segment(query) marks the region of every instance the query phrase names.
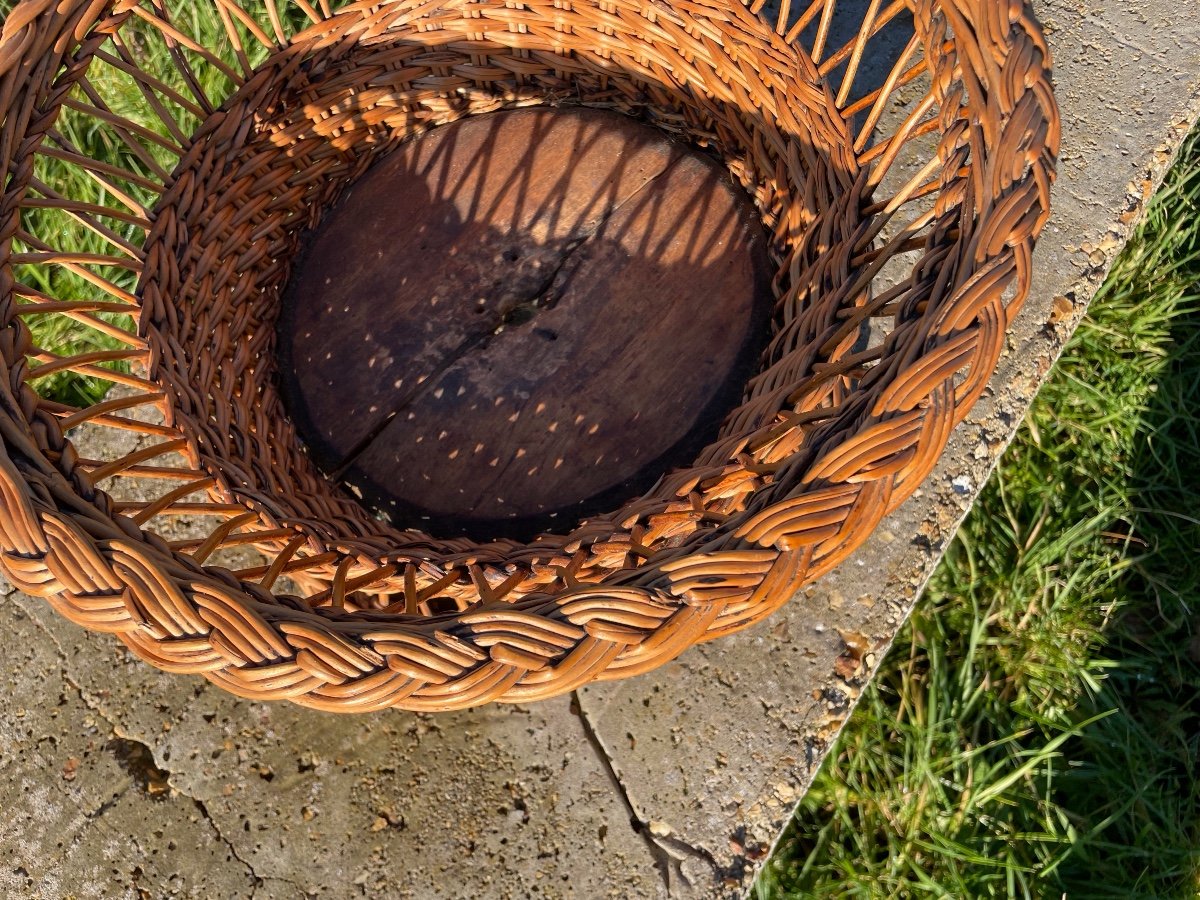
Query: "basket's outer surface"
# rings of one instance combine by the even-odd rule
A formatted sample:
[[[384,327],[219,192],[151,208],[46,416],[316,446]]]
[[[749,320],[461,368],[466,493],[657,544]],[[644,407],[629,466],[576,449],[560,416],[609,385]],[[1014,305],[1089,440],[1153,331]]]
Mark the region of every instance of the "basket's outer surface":
[[[275,52],[254,68],[240,46],[229,98],[173,97],[203,122],[194,133],[174,135],[178,166],[161,174],[152,210],[129,196],[119,215],[142,229],[145,241],[98,260],[24,232],[24,211],[58,205],[102,230],[105,211],[67,201],[33,176],[38,153],[84,168],[119,197],[118,182],[155,186],[155,179],[81,157],[54,126],[64,103],[106,121],[129,147],[150,138],[103,105],[86,78],[93,57],[129,70],[152,106],[166,93],[109,42],[131,16],[158,27],[186,73],[186,59],[208,59],[155,1],[23,0],[5,18],[0,43],[0,562],[13,583],[85,627],[117,634],[137,655],[168,671],[198,673],[244,697],[290,700],[338,712],[395,707],[430,710],[548,697],[593,680],[647,672],[693,645],[757,622],[856,549],[879,521],[915,490],[986,383],[1029,286],[1032,245],[1046,219],[1059,131],[1044,37],[1023,0],[902,0],[870,3],[860,36],[838,50],[825,46],[834,2],[818,0],[773,25],[736,0],[536,2],[295,3],[314,24],[288,40],[273,3],[264,29],[231,0],[215,2],[232,36],[249,33]],[[269,385],[269,346],[252,300],[280,288],[297,236],[373,158],[397,140],[469,113],[573,98],[589,103],[636,113],[690,141],[715,147],[757,204],[775,241],[777,306],[772,343],[744,401],[699,460],[616,512],[526,545],[439,540],[377,524],[308,464]],[[120,308],[138,321],[124,348],[59,357],[32,345],[26,315],[69,314],[89,321]],[[850,85],[870,37],[897,15],[911,13],[916,34],[885,84],[858,98]],[[80,410],[39,398],[30,380],[68,370],[112,379],[126,390]],[[44,295],[16,279],[17,266],[61,266],[98,284],[114,299],[107,305]],[[82,425],[131,429],[159,441],[113,460],[84,459],[65,434]],[[929,88],[895,135],[870,139],[889,95],[922,76]],[[895,156],[926,135],[934,151],[886,198],[879,189]],[[175,512],[216,521],[203,538],[172,541],[156,533],[152,519]],[[154,478],[168,487],[153,501],[120,502],[111,481]],[[250,545],[266,556],[262,566],[231,570],[211,563],[220,549]],[[94,275],[99,264],[137,272],[138,290],[125,291]],[[914,261],[892,288],[871,290],[877,274],[898,257]],[[859,335],[884,318],[892,329],[863,349]],[[293,168],[274,173],[271,154],[284,154]],[[430,599],[442,598],[458,611],[434,613]],[[799,49],[800,32],[816,33],[814,47]],[[841,88],[821,79],[841,65]],[[163,414],[149,425],[138,404]]]

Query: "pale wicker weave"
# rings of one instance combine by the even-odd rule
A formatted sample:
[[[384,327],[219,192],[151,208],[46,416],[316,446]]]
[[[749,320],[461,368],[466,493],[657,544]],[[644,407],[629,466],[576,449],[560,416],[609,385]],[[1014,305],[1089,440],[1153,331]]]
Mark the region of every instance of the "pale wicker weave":
[[[1059,130],[1044,39],[1024,0],[873,0],[847,43],[833,40],[835,0],[783,4],[776,23],[736,0],[376,0],[354,3],[211,0],[226,25],[220,48],[190,38],[192,4],[159,0],[24,0],[8,14],[0,40],[0,561],[12,582],[86,628],[114,633],[140,657],[170,672],[197,673],[247,698],[286,698],[325,710],[450,709],[497,700],[526,701],[653,669],[691,645],[750,626],[849,555],[931,470],[951,432],[982,392],[1003,346],[1006,326],[1028,293],[1033,242],[1045,221]],[[525,545],[445,540],[379,523],[322,477],[306,456],[276,394],[272,322],[299,238],[373,160],[402,140],[465,115],[531,104],[583,104],[625,111],[718,154],[755,201],[774,242],[777,303],[772,341],[742,403],[691,469],[669,473],[648,493],[610,514]],[[119,345],[61,356],[31,345],[29,316],[67,316]],[[855,75],[888,25],[910,15],[916,31],[879,88],[859,89]],[[33,385],[66,370],[116,381],[121,389],[79,408],[41,398]],[[56,209],[105,237],[110,253],[82,255],[28,224]],[[88,159],[57,125],[67,109],[103,130],[112,158]],[[101,198],[64,197],[38,174],[46,159],[88,173]],[[102,460],[83,457],[64,432],[133,434]],[[136,115],[102,95],[96,71],[124,71],[140,109]],[[233,547],[261,552],[261,565],[216,566]],[[169,81],[143,72],[142,59],[168,57],[177,76]],[[165,539],[167,518],[189,517],[197,537]],[[87,286],[47,292],[38,283]],[[35,272],[71,274],[41,283]],[[209,97],[217,75],[228,89]]]

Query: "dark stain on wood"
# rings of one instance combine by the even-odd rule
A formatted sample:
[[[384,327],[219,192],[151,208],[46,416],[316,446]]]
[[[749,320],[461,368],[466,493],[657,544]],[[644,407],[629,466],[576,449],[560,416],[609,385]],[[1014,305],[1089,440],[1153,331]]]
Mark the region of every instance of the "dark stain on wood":
[[[771,302],[765,237],[752,205],[716,164],[628,117],[604,111],[538,108],[476,117],[440,128],[396,150],[370,170],[317,228],[292,276],[278,328],[284,397],[313,458],[326,473],[400,527],[415,526],[442,534],[526,539],[541,530],[561,530],[645,491],[671,466],[684,465],[716,434],[721,419],[738,401],[766,340]]]

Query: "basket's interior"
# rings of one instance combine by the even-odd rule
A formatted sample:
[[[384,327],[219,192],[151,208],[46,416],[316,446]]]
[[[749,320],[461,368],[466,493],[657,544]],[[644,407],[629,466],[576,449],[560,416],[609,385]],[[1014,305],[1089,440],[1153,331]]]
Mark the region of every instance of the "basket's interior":
[[[737,49],[700,59],[708,35],[703,14],[684,14],[680,56],[665,60],[650,42],[630,53],[604,44],[605,26],[580,18],[568,51],[551,49],[523,19],[533,12],[488,6],[489,17],[514,16],[503,41],[467,26],[466,3],[409,16],[416,4],[215,3],[215,19],[188,1],[145,0],[101,21],[62,78],[75,81],[36,159],[14,257],[21,317],[34,333],[29,378],[73,446],[58,462],[102,488],[94,502],[165,539],[173,551],[201,564],[225,566],[244,582],[298,595],[307,604],[418,614],[450,612],[478,598],[510,597],[634,569],[657,551],[693,545],[759,500],[811,437],[847,413],[922,305],[912,274],[926,250],[935,196],[947,180],[936,149],[940,115],[904,3],[820,0],[783,9],[768,23],[738,9],[755,36],[756,82],[741,68]],[[464,117],[514,108],[580,106],[625,113],[719,159],[754,204],[769,238],[774,277],[770,343],[721,431],[693,459],[636,495],[529,543],[472,540],[416,530],[414,521],[383,521],[314,463],[280,397],[276,327],[283,294],[304,238],[369,168],[409,140]],[[657,41],[678,22],[663,11]]]
[[[285,406],[316,466],[393,526],[412,524],[437,535],[524,539],[620,506],[651,488],[665,471],[687,465],[717,434],[722,417],[739,403],[767,339],[772,299],[766,239],[753,206],[718,164],[628,116],[590,108],[541,106],[469,117],[401,145],[360,178],[307,238],[283,296],[276,353]]]

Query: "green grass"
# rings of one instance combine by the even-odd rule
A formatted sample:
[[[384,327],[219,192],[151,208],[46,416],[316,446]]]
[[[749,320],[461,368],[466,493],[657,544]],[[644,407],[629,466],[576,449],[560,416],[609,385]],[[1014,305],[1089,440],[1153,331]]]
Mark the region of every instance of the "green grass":
[[[823,767],[758,884],[759,897],[943,897],[1194,898],[1200,895],[1200,218],[1200,131],[1191,137],[1138,232],[1117,263],[904,630]]]

